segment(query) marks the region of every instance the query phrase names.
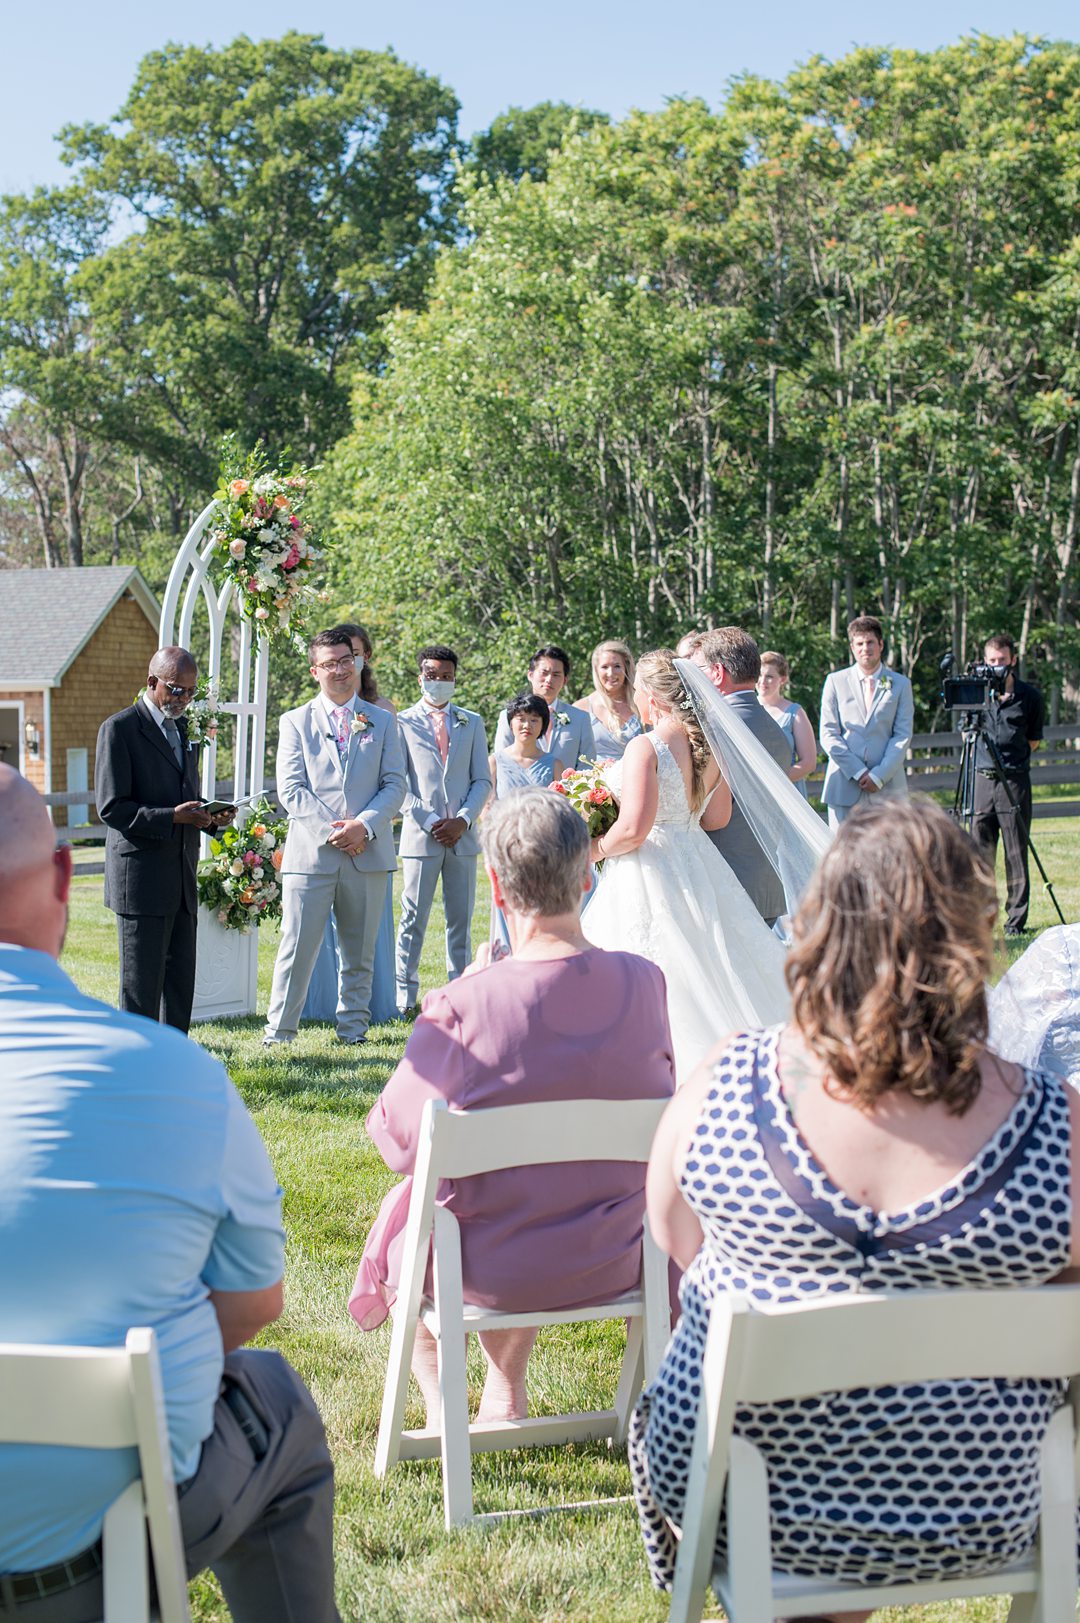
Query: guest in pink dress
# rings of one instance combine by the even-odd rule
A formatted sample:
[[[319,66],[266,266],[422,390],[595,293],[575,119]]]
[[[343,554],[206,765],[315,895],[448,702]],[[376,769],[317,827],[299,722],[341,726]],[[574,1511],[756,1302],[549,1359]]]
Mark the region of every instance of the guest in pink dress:
[[[633,954],[592,949],[580,932],[579,903],[589,884],[587,827],[565,801],[544,789],[521,789],[489,807],[483,825],[485,858],[495,900],[506,916],[514,955],[491,962],[486,946],[463,978],[427,995],[402,1060],[367,1119],[368,1132],[390,1168],[407,1175],[386,1197],[367,1240],[349,1307],[361,1329],[373,1329],[385,1319],[396,1292],[418,1132],[425,1100],[440,1097],[459,1110],[556,1100],[662,1098],[675,1090],[664,978],[656,966]],[[639,1278],[645,1168],[635,1163],[579,1163],[495,1172],[445,1183],[441,1200],[460,1220],[465,1300],[510,1311],[586,1306],[634,1288]],[[479,1419],[517,1418],[526,1414],[525,1368],[537,1331],[522,1328],[480,1335],[489,1367]],[[413,1369],[431,1413],[437,1410],[435,1342],[420,1326]]]

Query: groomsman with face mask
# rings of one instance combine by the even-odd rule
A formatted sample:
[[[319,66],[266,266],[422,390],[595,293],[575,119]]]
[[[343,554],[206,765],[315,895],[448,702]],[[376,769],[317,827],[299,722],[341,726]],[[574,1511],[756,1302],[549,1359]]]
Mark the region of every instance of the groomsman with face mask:
[[[484,723],[479,715],[452,703],[459,658],[453,650],[441,645],[428,645],[418,655],[420,702],[398,715],[406,757],[408,783],[399,853],[403,874],[401,914],[396,953],[396,997],[401,1014],[414,1012],[419,1000],[419,962],[437,881],[441,878],[446,927],[446,961],[449,980],[461,976],[471,957],[471,920],[475,900],[478,841],[475,825],[492,789]]]

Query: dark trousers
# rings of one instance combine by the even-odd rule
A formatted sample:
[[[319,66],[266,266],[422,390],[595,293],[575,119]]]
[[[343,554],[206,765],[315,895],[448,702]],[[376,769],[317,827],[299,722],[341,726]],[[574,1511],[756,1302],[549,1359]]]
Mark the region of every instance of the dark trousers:
[[[213,1434],[204,1443],[196,1475],[180,1486],[179,1509],[189,1577],[209,1567],[219,1579],[234,1623],[341,1623],[334,1599],[332,1533],[333,1511],[333,1469],[320,1416],[305,1384],[279,1353],[243,1348],[226,1356],[226,1377],[240,1387],[267,1428],[268,1448],[259,1460],[229,1406],[219,1397],[215,1410]],[[6,1609],[0,1597],[0,1617],[27,1623],[92,1623],[103,1616],[102,1580],[99,1575],[66,1592]]]
[[[1028,840],[1032,811],[1032,797],[1030,775],[1010,779],[1009,784],[1017,803],[1014,809],[1005,783],[978,773],[976,777],[972,835],[991,864],[995,864],[999,831],[1004,844],[1007,891],[1006,929],[1023,930],[1027,921],[1030,892],[1028,865]]]
[[[189,1030],[195,983],[197,916],[182,909],[163,916],[145,914],[117,915],[119,944],[120,1008],[168,1024],[185,1033]]]

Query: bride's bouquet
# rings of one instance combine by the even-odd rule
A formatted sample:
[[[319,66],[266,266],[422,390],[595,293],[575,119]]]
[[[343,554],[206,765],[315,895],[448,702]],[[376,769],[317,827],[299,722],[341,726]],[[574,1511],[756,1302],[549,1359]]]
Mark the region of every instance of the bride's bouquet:
[[[602,766],[597,762],[586,767],[577,769],[567,768],[552,785],[553,789],[564,796],[587,824],[590,837],[597,838],[606,833],[616,821],[619,811],[618,803],[604,779]]]

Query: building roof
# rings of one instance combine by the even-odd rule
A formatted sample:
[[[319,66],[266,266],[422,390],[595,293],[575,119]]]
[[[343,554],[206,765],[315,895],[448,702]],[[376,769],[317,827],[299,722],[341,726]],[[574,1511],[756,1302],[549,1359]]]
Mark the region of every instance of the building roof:
[[[36,568],[0,571],[0,687],[55,687],[115,605],[128,592],[141,608],[156,631],[160,614],[156,600],[137,569],[130,566],[91,566],[87,567]]]

